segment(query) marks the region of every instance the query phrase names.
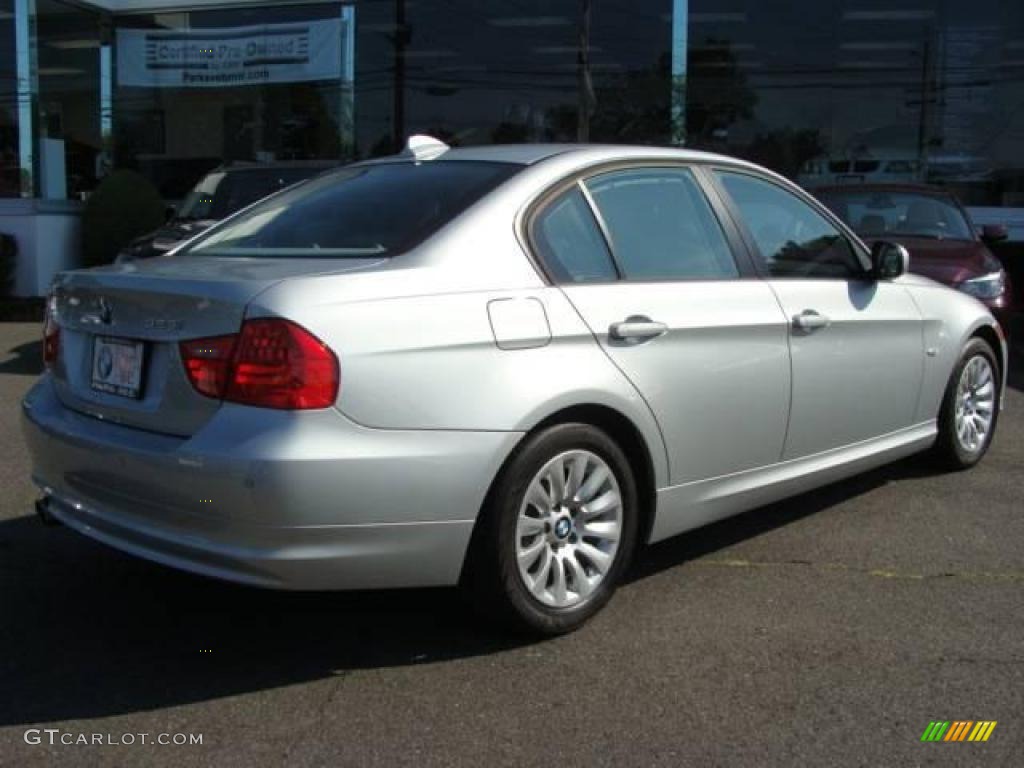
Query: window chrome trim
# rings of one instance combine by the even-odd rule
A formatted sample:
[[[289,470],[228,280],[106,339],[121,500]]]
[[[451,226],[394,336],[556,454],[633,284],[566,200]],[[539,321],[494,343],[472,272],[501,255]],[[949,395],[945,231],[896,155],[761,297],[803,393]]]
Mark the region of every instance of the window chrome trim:
[[[737,270],[737,275],[729,277],[691,277],[637,280],[620,277],[614,281],[590,281],[578,285],[605,285],[617,283],[645,284],[719,282],[763,279],[740,229],[733,219],[732,212],[721,198],[721,193],[715,184],[706,180],[712,167],[732,168],[720,158],[710,160],[648,157],[605,160],[576,170],[547,186],[527,200],[517,213],[514,226],[516,235],[530,262],[548,285],[577,284],[556,280],[541,255],[534,236],[534,225],[541,212],[565,191],[594,177],[614,172],[653,168],[689,171],[719,225]],[[609,239],[606,239],[616,271],[622,273]],[[603,219],[599,216],[588,190],[585,195],[601,226]],[[746,170],[746,166],[737,163],[736,170]]]
[[[617,281],[622,281],[627,279],[618,258],[610,231],[604,218],[583,178],[578,178],[575,185],[581,192],[585,201],[589,207],[603,238],[616,274]]]

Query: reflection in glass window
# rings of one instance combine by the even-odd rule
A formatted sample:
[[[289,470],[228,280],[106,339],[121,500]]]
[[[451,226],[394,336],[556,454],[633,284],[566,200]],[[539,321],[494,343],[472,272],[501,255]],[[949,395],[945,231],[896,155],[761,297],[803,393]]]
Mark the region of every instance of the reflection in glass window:
[[[19,152],[18,122],[17,73],[15,39],[14,0],[0,0],[0,197],[18,197],[21,192],[21,174]]]
[[[604,174],[589,180],[587,186],[608,228],[617,261],[627,279],[646,280],[737,277],[738,272],[725,236],[706,199],[689,171],[682,169],[635,169]]]
[[[555,280],[566,282],[598,282],[615,280],[617,276],[606,244],[589,206],[578,187],[573,187],[539,214],[534,223],[534,237],[540,254]]]
[[[278,163],[319,159],[340,161],[353,159],[355,138],[352,106],[355,6],[331,2],[304,4],[267,4],[165,13],[123,15],[115,19],[116,87],[113,95],[116,165],[136,169],[155,183],[165,200],[180,202],[203,175],[226,162]],[[296,58],[280,54],[292,45],[306,53]],[[148,64],[149,51],[160,59]],[[214,51],[207,62],[204,51]]]
[[[291,165],[286,164],[247,168],[241,167],[215,171],[208,174],[192,189],[183,201],[175,218],[179,220],[219,220],[262,198],[328,169],[328,164],[313,164]]]
[[[757,0],[687,0],[685,135],[687,146],[738,156],[769,167],[810,189],[834,184],[921,183],[949,187],[966,205],[1024,205],[1020,190],[1024,172],[1024,2],[1010,0],[970,3],[945,0],[844,0],[772,2]]]
[[[891,191],[884,188],[875,190],[852,188],[822,191],[818,198],[860,235],[867,237],[881,237],[887,234],[937,239],[966,240],[974,239],[970,228],[961,210],[950,198],[936,194]]]
[[[101,132],[100,102],[101,17],[99,12],[56,0],[36,0],[36,40],[38,83],[37,147],[38,164],[35,193],[40,197],[83,199],[95,188],[107,165]]]
[[[846,238],[826,219],[805,202],[777,185],[743,174],[719,173],[719,178],[738,209],[743,221],[754,240],[766,271],[774,277],[835,278],[855,278],[863,276],[864,269]]]

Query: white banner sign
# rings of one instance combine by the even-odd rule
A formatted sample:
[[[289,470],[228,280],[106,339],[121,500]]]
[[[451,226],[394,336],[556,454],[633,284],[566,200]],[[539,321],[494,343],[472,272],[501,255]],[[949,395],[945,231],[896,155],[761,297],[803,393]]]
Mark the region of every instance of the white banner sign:
[[[230,28],[170,30],[118,29],[116,41],[117,55],[117,82],[122,86],[161,87],[217,87],[327,80],[338,80],[342,74],[343,21],[339,18]]]

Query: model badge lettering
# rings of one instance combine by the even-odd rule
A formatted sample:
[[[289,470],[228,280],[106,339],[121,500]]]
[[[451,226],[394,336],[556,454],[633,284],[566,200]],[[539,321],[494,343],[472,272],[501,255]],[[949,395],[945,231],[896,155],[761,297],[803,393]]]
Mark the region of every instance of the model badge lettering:
[[[174,331],[181,330],[184,326],[184,322],[180,320],[157,318],[149,318],[144,321],[144,327],[149,330],[168,331]]]

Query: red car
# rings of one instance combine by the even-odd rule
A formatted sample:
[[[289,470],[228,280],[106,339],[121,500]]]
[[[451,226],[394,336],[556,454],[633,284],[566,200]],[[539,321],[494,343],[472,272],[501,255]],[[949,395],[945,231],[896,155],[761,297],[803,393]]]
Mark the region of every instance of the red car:
[[[910,270],[962,291],[979,299],[997,315],[1002,315],[1013,306],[1010,280],[1002,264],[990,251],[986,244],[1004,239],[1008,236],[1004,226],[986,226],[978,233],[958,200],[945,189],[921,185],[891,184],[865,184],[818,188],[812,192],[851,227],[869,246],[879,239],[903,244],[911,254]]]

